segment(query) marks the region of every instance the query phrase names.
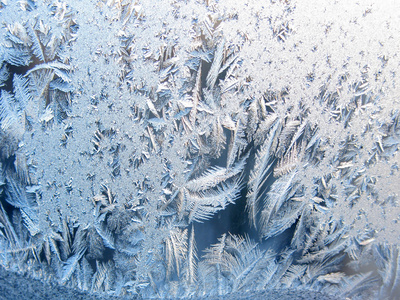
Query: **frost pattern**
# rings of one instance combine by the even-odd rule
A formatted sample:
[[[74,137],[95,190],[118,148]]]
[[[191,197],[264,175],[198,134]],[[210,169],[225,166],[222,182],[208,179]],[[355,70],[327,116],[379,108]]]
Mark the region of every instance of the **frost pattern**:
[[[5,268],[78,289],[112,295],[139,295],[143,297],[200,297],[269,289],[308,289],[351,298],[395,299],[400,294],[399,233],[400,209],[398,204],[400,121],[399,88],[400,8],[396,1],[326,1],[313,4],[309,1],[143,1],[63,1],[0,1],[1,36],[0,41],[0,141],[1,145],[0,262]],[[244,219],[255,236],[225,233],[203,252],[197,250],[196,228],[238,202],[245,203]],[[274,240],[286,236],[284,245],[274,247]]]

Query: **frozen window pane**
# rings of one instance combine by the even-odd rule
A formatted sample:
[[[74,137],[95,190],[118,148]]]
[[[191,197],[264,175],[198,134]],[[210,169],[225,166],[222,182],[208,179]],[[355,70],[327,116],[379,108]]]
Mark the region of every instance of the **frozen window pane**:
[[[400,292],[399,224],[400,220],[399,194],[400,92],[399,86],[400,6],[396,1],[295,1],[159,0],[117,1],[87,0],[0,1],[0,157],[0,264],[8,270],[91,294],[169,298],[263,295],[284,295],[309,291],[319,297],[362,299],[398,299]]]

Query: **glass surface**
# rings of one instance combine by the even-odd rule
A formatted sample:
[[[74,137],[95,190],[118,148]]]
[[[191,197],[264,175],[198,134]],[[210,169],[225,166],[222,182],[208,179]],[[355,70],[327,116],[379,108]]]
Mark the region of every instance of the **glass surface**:
[[[152,298],[174,298],[261,295],[267,291],[283,295],[289,290],[295,293],[318,292],[323,297],[358,299],[396,299],[400,296],[399,195],[400,92],[399,88],[400,4],[396,1],[326,1],[136,0],[82,0],[0,1],[0,264],[7,270],[90,294]]]

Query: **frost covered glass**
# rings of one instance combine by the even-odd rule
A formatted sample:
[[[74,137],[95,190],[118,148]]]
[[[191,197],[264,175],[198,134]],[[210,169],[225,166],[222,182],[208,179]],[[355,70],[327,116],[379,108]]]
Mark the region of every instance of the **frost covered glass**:
[[[398,299],[400,295],[400,199],[400,2],[393,0],[338,1],[276,0],[0,0],[0,265],[7,270],[90,294],[110,297],[175,298],[263,295],[267,291],[278,294],[314,292],[324,299]]]

